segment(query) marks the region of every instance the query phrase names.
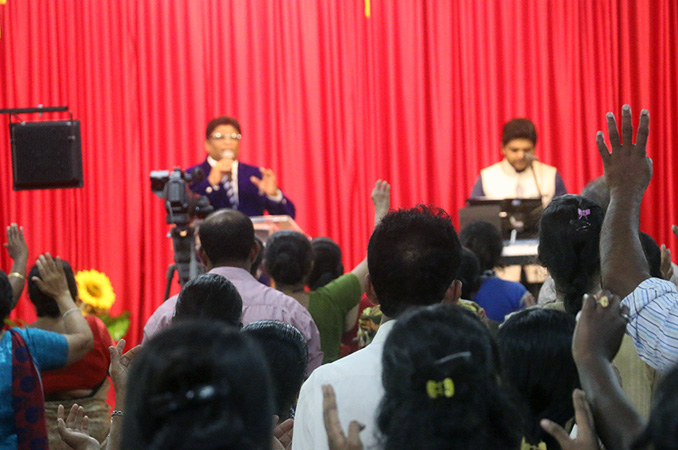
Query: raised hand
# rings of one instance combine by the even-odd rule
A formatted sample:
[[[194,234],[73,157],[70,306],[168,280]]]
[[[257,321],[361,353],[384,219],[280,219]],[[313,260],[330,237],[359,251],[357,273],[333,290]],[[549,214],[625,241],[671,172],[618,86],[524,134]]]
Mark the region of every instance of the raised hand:
[[[652,160],[646,156],[646,147],[649,131],[649,114],[647,110],[642,109],[635,145],[632,141],[633,129],[630,105],[624,105],[622,109],[621,140],[619,134],[615,117],[613,113],[607,113],[607,121],[611,150],[605,144],[603,132],[598,130],[597,139],[597,146],[603,162],[605,175],[605,181],[611,193],[618,190],[633,195],[642,195],[647,187],[652,176]]]
[[[661,249],[661,256],[660,271],[664,280],[670,280],[673,276],[673,268],[671,260],[671,252],[669,248],[667,248],[665,244],[662,244]]]
[[[573,401],[575,413],[575,419],[577,426],[577,436],[574,440],[570,436],[560,425],[547,419],[542,419],[540,424],[543,429],[556,439],[563,450],[599,450],[598,438],[595,431],[594,418],[584,392],[578,388],[573,391]]]
[[[272,450],[287,450],[291,449],[292,445],[294,419],[290,418],[279,424],[278,423],[279,419],[278,416],[274,416],[274,425]]]
[[[390,208],[390,184],[384,180],[377,180],[377,181],[371,195],[375,210],[375,225],[387,214]]]
[[[123,354],[126,343],[125,339],[120,339],[116,346],[109,347],[111,359],[109,370],[110,375],[117,395],[125,391],[127,383],[130,367],[135,357],[140,351],[142,347],[140,344]],[[116,398],[116,409],[119,409],[119,399]]]
[[[36,263],[39,271],[40,277],[33,277],[32,279],[37,285],[41,291],[52,298],[57,299],[61,296],[66,296],[70,299],[70,294],[61,259],[57,256],[55,261],[48,252],[43,255],[40,255]]]
[[[585,295],[581,312],[574,332],[572,348],[575,362],[592,359],[599,360],[603,358],[611,363],[618,351],[629,319],[627,306],[622,306],[620,297],[607,291],[603,291],[595,296]]]
[[[279,190],[276,177],[273,171],[269,169],[261,167],[260,170],[262,174],[262,178],[261,179],[254,176],[250,176],[250,181],[257,186],[259,190],[270,196],[276,196]]]
[[[348,438],[344,433],[339,420],[335,392],[331,385],[322,385],[323,395],[323,417],[330,450],[362,450],[363,446],[359,436],[360,431],[364,430],[364,425],[352,420],[348,429]]]
[[[69,414],[64,422],[64,409],[63,405],[59,405],[57,412],[57,428],[62,440],[71,447],[76,450],[100,450],[100,443],[94,438],[89,435],[88,424],[88,418],[84,413],[84,409],[76,404],[74,404],[69,412]]]
[[[16,223],[13,223],[7,227],[7,243],[3,244],[7,249],[9,255],[12,260],[20,260],[26,263],[28,258],[28,249],[23,232],[23,227],[19,227]]]

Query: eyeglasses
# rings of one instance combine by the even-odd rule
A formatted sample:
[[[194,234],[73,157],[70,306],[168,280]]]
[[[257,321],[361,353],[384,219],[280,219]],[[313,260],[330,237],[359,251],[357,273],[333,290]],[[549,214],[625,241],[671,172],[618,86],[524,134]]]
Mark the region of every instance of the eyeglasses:
[[[219,133],[215,133],[209,138],[215,141],[232,140],[237,141],[241,140],[242,136],[238,133],[234,133],[227,135]]]

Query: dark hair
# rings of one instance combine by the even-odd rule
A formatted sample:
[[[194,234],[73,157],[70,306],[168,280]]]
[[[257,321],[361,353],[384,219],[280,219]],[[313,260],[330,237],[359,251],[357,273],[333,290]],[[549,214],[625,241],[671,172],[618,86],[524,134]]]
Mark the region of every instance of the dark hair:
[[[581,196],[592,201],[602,208],[604,214],[606,213],[610,200],[610,193],[603,176],[600,176],[588,182],[581,192]]]
[[[383,313],[391,318],[396,317],[411,306],[433,304],[441,301],[452,282],[455,278],[461,262],[461,245],[449,215],[442,209],[435,206],[420,205],[411,209],[402,209],[388,213],[375,228],[368,245],[368,268],[372,284]]]
[[[456,278],[462,283],[462,293],[461,295],[463,299],[472,299],[479,288],[480,284],[480,277],[481,273],[479,260],[475,253],[463,246],[462,253],[461,264]]]
[[[239,329],[243,302],[235,286],[226,277],[215,274],[202,274],[186,283],[179,294],[174,315],[172,321],[176,322],[194,319],[207,319],[218,320]]]
[[[241,212],[230,209],[224,209],[212,212],[200,226],[199,233],[201,245],[211,263],[216,266],[229,261],[242,261],[247,260],[254,245],[254,229],[251,219]]]
[[[338,244],[328,237],[318,237],[311,240],[311,245],[313,253],[313,267],[307,278],[307,284],[310,290],[315,290],[327,284],[340,276],[344,273],[344,267],[342,263],[342,253]]]
[[[577,369],[572,354],[572,339],[576,322],[574,316],[562,311],[551,309],[532,308],[514,313],[498,328],[497,339],[503,363],[504,378],[513,389],[523,416],[523,434],[528,443],[536,445],[543,440],[549,449],[560,449],[558,442],[542,429],[539,423],[541,419],[546,418],[564,426],[574,415],[572,400],[572,392],[579,384]]]
[[[462,229],[460,233],[461,244],[471,250],[479,259],[481,271],[491,270],[499,264],[503,249],[503,240],[500,233],[491,223],[484,221],[474,221]]]
[[[33,281],[33,277],[41,278],[37,265],[33,265],[28,275],[28,295],[35,308],[38,317],[46,317],[57,318],[61,316],[58,306],[55,299],[42,292],[35,281]],[[62,264],[71,296],[75,302],[78,296],[77,284],[70,264],[66,261],[62,260]]]
[[[3,320],[8,317],[12,309],[14,296],[13,291],[11,284],[7,275],[4,271],[0,270],[0,314]]]
[[[502,135],[502,145],[507,145],[511,140],[518,139],[529,139],[536,147],[537,141],[537,135],[535,125],[531,120],[524,118],[515,118],[505,123]]]
[[[654,450],[672,450],[676,448],[676,443],[678,440],[678,365],[674,365],[666,374],[660,382],[654,393],[650,415],[649,422],[646,428],[632,448],[636,449],[645,449],[652,445]]]
[[[275,412],[279,417],[281,422],[290,417],[291,407],[295,405],[298,394],[305,379],[305,374],[308,363],[308,352],[305,337],[301,332],[291,325],[279,321],[265,320],[251,323],[242,329],[243,333],[247,334],[259,343],[268,362],[271,375],[275,404]]]
[[[146,343],[131,368],[127,393],[126,419],[123,434],[122,448],[154,450],[180,448],[269,450],[272,437],[271,419],[272,412],[270,380],[267,365],[259,347],[246,335],[215,321],[189,321],[179,323],[163,331]]]
[[[242,134],[241,127],[237,119],[230,117],[226,116],[222,116],[213,119],[209,122],[206,128],[206,139],[209,139],[211,135],[216,128],[221,125],[231,125],[236,129],[239,134]]]
[[[277,284],[293,285],[302,282],[311,270],[312,260],[312,251],[311,244],[306,236],[299,232],[291,230],[282,230],[271,235],[266,244],[265,262],[266,268],[269,274]]]
[[[521,439],[516,411],[499,382],[500,362],[496,345],[487,328],[475,315],[458,306],[435,305],[408,311],[395,323],[384,344],[382,380],[385,392],[377,418],[377,424],[384,438],[384,448],[388,450],[422,448],[433,450],[453,448],[460,449],[517,449]],[[442,396],[432,399],[428,393],[428,381],[441,382],[448,378],[453,382],[453,395],[449,398]]]
[[[661,267],[661,251],[657,243],[651,236],[644,232],[640,232],[639,235],[640,242],[648,264],[650,277],[662,278]]]
[[[595,278],[600,272],[599,238],[604,216],[601,208],[591,201],[576,195],[565,195],[553,199],[543,213],[540,224],[538,253],[540,262],[547,268],[555,283],[557,290],[565,293],[564,306],[567,313],[576,314],[581,308],[583,295],[591,288]]]

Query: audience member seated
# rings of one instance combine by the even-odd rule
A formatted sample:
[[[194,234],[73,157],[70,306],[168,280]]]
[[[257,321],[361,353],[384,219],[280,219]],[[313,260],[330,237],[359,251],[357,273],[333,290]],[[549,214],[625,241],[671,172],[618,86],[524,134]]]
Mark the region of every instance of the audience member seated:
[[[257,281],[249,272],[262,248],[255,242],[254,229],[251,219],[239,211],[224,209],[211,213],[200,226],[199,233],[201,247],[197,250],[209,273],[224,277],[231,281],[241,296],[243,305],[241,318],[244,325],[260,320],[276,320],[288,323],[302,332],[307,340],[309,355],[308,372],[312,371],[321,364],[323,356],[320,347],[320,337],[315,323],[309,312],[294,299]],[[161,330],[169,326],[174,315],[178,296],[174,296],[162,303],[148,320],[144,328],[144,343]]]
[[[53,260],[49,254],[40,255],[37,263],[41,279],[36,279],[36,284],[47,295],[55,299],[64,323],[64,334],[59,334],[35,328],[12,328],[0,332],[0,442],[0,448],[17,448],[19,435],[23,441],[38,448],[47,448],[48,443],[45,419],[41,413],[33,421],[26,414],[31,411],[42,411],[44,403],[42,388],[39,378],[39,371],[60,368],[78,361],[88,353],[93,347],[92,331],[71,297],[60,259]],[[3,320],[8,317],[14,304],[14,292],[6,274],[0,270],[0,316]]]
[[[235,286],[225,277],[210,273],[200,275],[186,283],[182,288],[177,300],[175,313],[172,319],[174,323],[187,320],[207,319],[220,321],[236,328],[241,328],[242,300]]]
[[[469,449],[517,450],[520,446],[521,432],[520,417],[501,382],[500,359],[496,345],[487,328],[471,313],[459,307],[447,305],[437,305],[406,312],[397,320],[384,344],[383,357],[383,398],[377,420],[384,449],[393,450],[420,448],[429,450],[456,449]],[[360,428],[355,421],[349,425],[347,439],[340,426],[349,422],[338,419],[337,404],[340,413],[345,404],[331,386],[324,386],[325,406],[325,419],[330,448],[346,448],[346,442],[356,442]]]
[[[338,244],[328,237],[316,237],[311,242],[313,263],[311,271],[307,278],[307,286],[312,291],[324,286],[335,279],[344,274],[344,267],[342,261],[342,252]]]
[[[363,260],[348,274],[343,275],[323,286],[309,293],[305,291],[305,285],[312,266],[312,247],[305,235],[288,229],[274,233],[269,239],[266,248],[265,264],[278,290],[294,298],[309,310],[320,332],[321,346],[324,356],[323,363],[331,362],[339,358],[342,335],[346,328],[346,315],[359,305],[361,294],[366,291],[367,261]],[[377,224],[390,208],[390,186],[387,182],[378,180],[371,194],[375,210],[375,224]]]
[[[499,232],[492,224],[482,221],[475,221],[464,228],[459,235],[463,245],[475,253],[478,257],[482,274],[479,288],[472,300],[479,304],[485,311],[489,319],[499,323],[503,322],[505,316],[526,306],[534,304],[534,299],[524,286],[520,283],[499,279],[493,269],[499,265],[503,247],[503,241]]]
[[[62,404],[69,408],[75,403],[85,408],[89,418],[89,429],[92,436],[101,442],[108,434],[110,426],[110,408],[106,402],[108,392],[110,385],[108,381],[108,370],[110,362],[109,348],[113,343],[105,324],[93,314],[85,317],[93,336],[93,348],[82,359],[63,369],[45,371],[41,374],[45,401],[45,412],[49,437],[49,449],[67,449],[60,439],[56,426],[58,406]],[[37,265],[30,270],[28,281],[28,296],[36,309],[37,319],[30,327],[63,334],[66,332],[64,320],[61,315],[56,299],[42,292],[35,279],[41,279]],[[61,261],[66,278],[69,292],[74,303],[79,304],[77,286],[71,266],[65,261]],[[81,314],[78,310],[72,314]]]
[[[540,229],[539,258],[554,279],[557,301],[543,305],[549,308],[563,309],[574,316],[581,308],[583,295],[588,292],[598,292],[601,288],[600,273],[601,269],[599,245],[601,229],[604,220],[602,209],[592,202],[577,195],[567,195],[555,199],[543,213]],[[625,341],[615,362],[620,373],[626,395],[631,398],[636,408],[645,415],[649,414],[652,391],[655,381],[655,371],[641,360],[630,336]],[[641,249],[641,259],[647,268],[647,263]]]
[[[474,297],[480,285],[481,277],[480,263],[478,257],[472,251],[465,247],[462,247],[462,254],[461,265],[456,278],[462,283],[462,291],[461,295],[462,299],[470,299]]]
[[[382,371],[381,359],[385,341],[398,317],[411,307],[431,305],[443,301],[456,303],[461,293],[461,282],[454,280],[461,261],[461,245],[449,215],[443,210],[436,207],[420,205],[412,209],[388,213],[375,228],[368,245],[367,258],[369,273],[367,284],[367,294],[372,302],[380,304],[382,313],[382,323],[372,342],[365,348],[316,370],[302,386],[295,418],[293,441],[293,450],[322,450],[329,448],[322,416],[323,407],[322,385],[333,384],[340,407],[339,416],[343,424],[356,419],[365,425],[362,437],[367,448],[378,443],[375,415],[383,394],[381,379]]]
[[[160,332],[145,344],[133,364],[129,376],[122,447],[128,450],[184,448],[206,449],[247,448],[262,450],[271,448],[273,411],[269,372],[266,361],[260,350],[250,337],[214,321],[186,321]]]
[[[569,430],[573,426],[574,412],[572,401],[572,391],[579,386],[577,369],[572,356],[572,338],[576,322],[574,317],[562,311],[536,308],[531,308],[511,314],[498,329],[497,340],[504,368],[504,379],[513,392],[522,417],[522,427],[524,438],[523,449],[530,448],[539,449],[540,444],[549,449],[558,449],[555,439],[544,431],[540,425],[541,419],[548,419]]]
[[[259,344],[270,369],[274,401],[274,412],[281,422],[293,417],[299,392],[304,381],[308,360],[306,344],[302,334],[291,325],[275,321],[259,321],[250,324],[241,330]]]

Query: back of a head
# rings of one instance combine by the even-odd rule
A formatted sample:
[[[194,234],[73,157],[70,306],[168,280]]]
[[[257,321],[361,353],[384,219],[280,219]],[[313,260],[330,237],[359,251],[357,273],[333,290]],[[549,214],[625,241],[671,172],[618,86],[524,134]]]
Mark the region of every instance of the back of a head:
[[[127,406],[122,448],[133,450],[200,449],[224,449],[269,450],[272,434],[271,426],[272,404],[270,381],[267,365],[259,347],[247,336],[216,321],[190,321],[179,323],[161,332],[147,343],[136,358],[131,368],[127,393]]]
[[[462,229],[460,233],[460,239],[463,246],[466,247],[476,254],[479,260],[481,271],[491,270],[498,265],[503,249],[503,240],[500,233],[491,223],[483,221],[474,221]]]
[[[265,320],[251,323],[243,328],[242,332],[252,337],[261,347],[270,369],[275,403],[275,412],[279,417],[281,422],[290,417],[290,409],[295,403],[302,385],[305,379],[305,374],[308,363],[308,353],[306,341],[304,335],[294,327],[282,322]]]
[[[58,306],[55,299],[42,292],[35,281],[33,281],[33,277],[41,278],[37,265],[33,265],[27,277],[28,281],[28,295],[35,308],[38,317],[48,317],[57,318],[61,316]],[[66,261],[62,260],[62,264],[71,296],[75,302],[78,295],[77,284],[70,264]]]
[[[436,449],[517,449],[521,438],[516,411],[499,382],[500,364],[497,348],[486,326],[481,323],[475,315],[460,307],[441,304],[412,310],[404,314],[393,327],[384,345],[382,379],[385,392],[376,423],[384,439],[384,448],[388,450],[417,448]],[[445,382],[452,388],[445,394]]]
[[[540,221],[539,244],[539,260],[547,269],[555,282],[556,290],[565,294],[564,305],[567,312],[575,315],[581,308],[583,295],[592,288],[600,271],[600,259],[599,246],[600,234],[604,216],[601,208],[591,201],[576,195],[565,195],[553,199],[543,213]]]
[[[531,444],[536,445],[543,440],[549,449],[559,448],[556,441],[540,427],[539,421],[545,417],[563,426],[573,417],[572,392],[579,384],[577,369],[572,356],[572,339],[576,322],[572,315],[553,309],[530,308],[513,314],[498,328],[497,339],[503,363],[504,378],[514,391],[522,411],[524,424],[523,428],[526,441]]]
[[[581,196],[592,201],[602,208],[604,215],[607,210],[610,200],[610,193],[603,176],[599,176],[588,183],[581,191]]]
[[[514,118],[506,123],[504,126],[502,136],[502,145],[508,144],[511,140],[518,139],[529,139],[535,146],[537,143],[537,135],[535,125],[531,120],[524,118]]]
[[[375,228],[369,241],[367,261],[370,278],[383,313],[392,319],[412,306],[430,305],[441,301],[452,282],[455,278],[461,262],[461,245],[449,215],[443,209],[433,206],[420,205],[411,209],[402,209],[388,213]]]
[[[475,253],[463,246],[462,251],[462,259],[457,278],[462,284],[462,298],[469,300],[473,298],[479,287],[481,273],[479,260]]]
[[[265,264],[269,275],[275,280],[276,284],[293,285],[302,282],[308,274],[311,269],[312,261],[312,251],[311,244],[306,236],[299,232],[291,230],[282,230],[273,234],[268,240],[266,244],[265,255]]]
[[[173,322],[202,319],[218,320],[239,329],[242,312],[242,299],[235,286],[225,277],[214,274],[202,274],[186,283],[179,294]]]
[[[342,263],[342,253],[338,244],[331,239],[326,237],[319,237],[313,239],[311,243],[313,254],[313,267],[307,278],[307,284],[310,290],[315,290],[323,286],[337,278],[344,273],[344,267]]]
[[[640,232],[639,237],[644,254],[648,264],[650,277],[662,278],[661,269],[661,250],[655,240],[651,236],[644,232]]]
[[[211,213],[200,226],[199,233],[201,246],[212,264],[216,266],[229,262],[247,260],[254,245],[254,229],[251,219],[241,212],[230,209],[223,209]]]
[[[13,301],[13,292],[12,287],[7,275],[4,271],[0,270],[0,314],[3,320],[8,317],[12,309]]]
[[[668,371],[654,392],[649,421],[646,429],[642,434],[633,448],[637,449],[672,450],[676,448],[676,442],[678,442],[678,365],[675,365],[672,369]]]

